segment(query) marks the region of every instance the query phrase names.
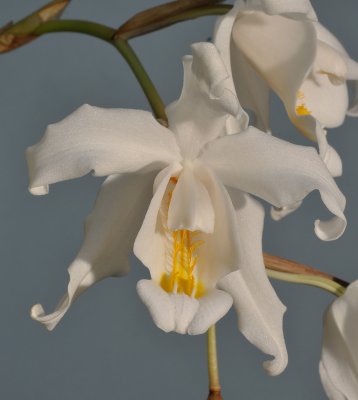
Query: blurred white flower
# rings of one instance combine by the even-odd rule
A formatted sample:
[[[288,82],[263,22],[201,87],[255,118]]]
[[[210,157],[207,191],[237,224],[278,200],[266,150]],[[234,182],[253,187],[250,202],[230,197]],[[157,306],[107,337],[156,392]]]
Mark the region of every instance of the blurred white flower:
[[[344,295],[336,299],[326,312],[324,322],[323,344],[320,365],[319,369],[322,383],[327,394],[330,400],[358,400],[358,280],[349,285]]]
[[[334,177],[342,174],[341,160],[335,150],[327,144],[325,128],[333,128],[342,124],[346,114],[358,116],[358,90],[352,105],[348,105],[347,81],[352,79],[357,86],[358,72],[358,64],[350,58],[338,39],[319,23],[309,0],[237,0],[233,10],[219,20],[216,28],[215,43],[219,49],[227,66],[232,73],[237,93],[242,105],[253,111],[256,117],[256,127],[269,132],[269,90],[273,91],[280,97],[293,124],[304,134],[312,140],[317,140],[321,155]]]
[[[94,283],[108,276],[121,276],[128,272],[128,256],[134,247],[134,253],[150,271],[151,279],[138,282],[138,293],[148,308],[156,325],[165,331],[194,334],[203,333],[227,312],[233,302],[239,314],[239,329],[251,342],[275,358],[264,363],[269,374],[278,374],[286,367],[287,357],[282,328],[282,320],[285,309],[277,297],[267,278],[263,261],[261,243],[264,214],[263,207],[249,195],[256,195],[279,208],[302,200],[311,190],[318,189],[325,206],[336,216],[330,221],[315,221],[315,232],[322,240],[332,240],[341,235],[346,225],[344,214],[345,200],[315,149],[291,144],[247,126],[247,118],[238,101],[226,69],[214,45],[207,43],[193,44],[193,57],[184,57],[184,84],[180,99],[167,108],[170,129],[159,124],[149,112],[124,109],[102,109],[85,105],[59,123],[49,126],[42,140],[27,150],[31,193],[47,194],[49,184],[82,176],[90,172],[97,176],[108,176],[101,189],[94,208],[86,223],[84,244],[69,268],[70,281],[67,292],[53,313],[45,314],[41,305],[34,305],[31,316],[50,330],[54,328],[76,298]]]

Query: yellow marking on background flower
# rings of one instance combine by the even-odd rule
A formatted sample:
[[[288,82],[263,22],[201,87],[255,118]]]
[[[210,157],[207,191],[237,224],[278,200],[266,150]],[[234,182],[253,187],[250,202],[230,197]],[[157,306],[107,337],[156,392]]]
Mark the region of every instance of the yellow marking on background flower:
[[[304,116],[311,115],[311,111],[308,109],[303,101],[305,99],[305,95],[303,91],[299,90],[297,93],[297,96],[296,96],[299,101],[300,99],[302,103],[296,106],[296,114],[302,116]]]
[[[182,293],[197,298],[202,296],[205,292],[204,285],[199,281],[197,281],[194,275],[194,271],[198,261],[198,256],[196,253],[199,246],[203,244],[203,241],[197,239],[197,237],[200,232],[196,231],[184,230],[169,231],[166,227],[167,232],[170,236],[171,247],[170,250],[170,273],[163,273],[160,282],[160,286],[166,291],[170,293]],[[173,191],[168,191],[168,208],[169,209]],[[177,183],[178,179],[173,176],[170,180],[174,185]]]
[[[311,111],[307,108],[305,104],[303,104],[305,103],[301,104],[297,106],[296,107],[296,112],[297,114],[302,116],[311,115]]]
[[[170,181],[175,184],[178,182],[178,178],[176,177],[172,177],[171,176]],[[170,193],[172,193],[171,191]]]
[[[305,97],[305,95],[303,91],[300,90],[298,91],[296,96],[298,100],[303,100]]]

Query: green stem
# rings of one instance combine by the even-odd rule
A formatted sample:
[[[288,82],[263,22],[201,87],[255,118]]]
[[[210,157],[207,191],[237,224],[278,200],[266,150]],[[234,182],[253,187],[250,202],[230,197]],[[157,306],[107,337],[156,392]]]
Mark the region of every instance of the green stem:
[[[50,33],[67,32],[82,33],[103,40],[112,45],[117,49],[126,61],[134,74],[147,98],[155,116],[162,124],[167,126],[168,122],[163,101],[150,78],[136,54],[128,43],[128,38],[139,36],[152,31],[161,29],[167,26],[180,22],[204,16],[213,15],[221,15],[226,13],[233,7],[230,5],[216,5],[212,6],[203,6],[170,17],[161,21],[157,25],[146,27],[140,32],[124,32],[122,36],[119,31],[112,28],[101,24],[88,21],[76,20],[53,20],[41,23],[42,24],[30,33],[34,37]]]
[[[338,297],[344,294],[346,288],[338,283],[320,276],[316,276],[299,274],[294,274],[275,271],[271,270],[267,270],[267,273],[270,278],[293,283],[304,284],[313,286],[318,287],[327,291],[337,296]]]
[[[219,373],[217,353],[216,334],[216,329],[215,324],[209,328],[207,335],[207,344],[208,364],[209,386],[209,393],[208,400],[223,400],[221,394],[221,387],[219,377]]]
[[[142,89],[145,94],[156,117],[163,125],[168,126],[168,122],[165,110],[164,104],[159,94],[148,75],[139,59],[134,51],[127,41],[119,38],[113,41],[114,45],[126,60],[131,69],[138,81]]]
[[[55,20],[42,23],[36,30],[32,32],[35,36],[38,36],[49,33],[66,32],[81,33],[101,39],[106,41],[111,42],[113,34],[115,33],[115,29],[109,27],[104,25],[92,22],[79,20]]]
[[[120,53],[126,61],[137,79],[149,102],[155,116],[159,120],[164,124],[167,124],[167,119],[164,104],[159,95],[154,85],[139,59],[133,50],[126,41],[120,38],[113,39],[113,36],[116,31],[114,29],[101,24],[86,21],[74,20],[60,20],[56,21],[50,21],[43,24],[32,33],[38,36],[49,33],[66,32],[72,32],[86,34],[101,39],[114,46]]]

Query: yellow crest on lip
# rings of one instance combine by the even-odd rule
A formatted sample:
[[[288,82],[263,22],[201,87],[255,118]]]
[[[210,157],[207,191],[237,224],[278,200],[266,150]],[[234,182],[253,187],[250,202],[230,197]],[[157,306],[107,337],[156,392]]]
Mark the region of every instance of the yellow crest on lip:
[[[197,298],[202,296],[205,291],[204,285],[195,278],[194,271],[198,261],[198,257],[196,253],[199,246],[203,244],[203,240],[198,240],[197,236],[201,233],[197,231],[183,230],[169,231],[166,225],[167,219],[167,214],[172,196],[173,190],[168,191],[168,199],[164,227],[167,234],[168,246],[168,256],[170,272],[163,272],[160,282],[160,286],[168,293],[182,293]],[[175,187],[178,180],[173,176],[170,181]]]

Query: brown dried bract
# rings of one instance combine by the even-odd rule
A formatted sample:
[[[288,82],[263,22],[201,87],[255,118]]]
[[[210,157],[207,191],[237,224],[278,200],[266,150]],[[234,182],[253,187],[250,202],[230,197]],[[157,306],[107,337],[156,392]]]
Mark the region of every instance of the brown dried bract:
[[[151,32],[159,28],[163,25],[166,25],[166,22],[179,14],[198,8],[216,4],[225,1],[223,0],[177,0],[158,6],[146,10],[137,14],[126,22],[126,23],[119,27],[114,36],[114,39],[119,38],[125,39]]]
[[[42,24],[48,21],[58,19],[71,0],[53,0],[53,1],[16,23],[9,23],[0,29],[0,53],[11,51],[32,41],[37,37],[33,32]]]
[[[30,35],[22,36],[18,36],[11,34],[6,34],[6,33],[0,35],[0,53],[4,53],[13,50],[26,44],[30,42],[36,38],[36,36]]]
[[[276,256],[271,255],[267,253],[263,253],[264,261],[266,268],[276,271],[281,272],[295,274],[302,274],[307,275],[318,276],[334,281],[338,283],[344,287],[347,287],[349,283],[343,280],[319,270],[303,264]]]
[[[56,19],[60,17],[62,13],[68,5],[69,4],[71,0],[55,0],[38,10],[38,15],[42,21],[42,22],[46,22],[50,20]]]

